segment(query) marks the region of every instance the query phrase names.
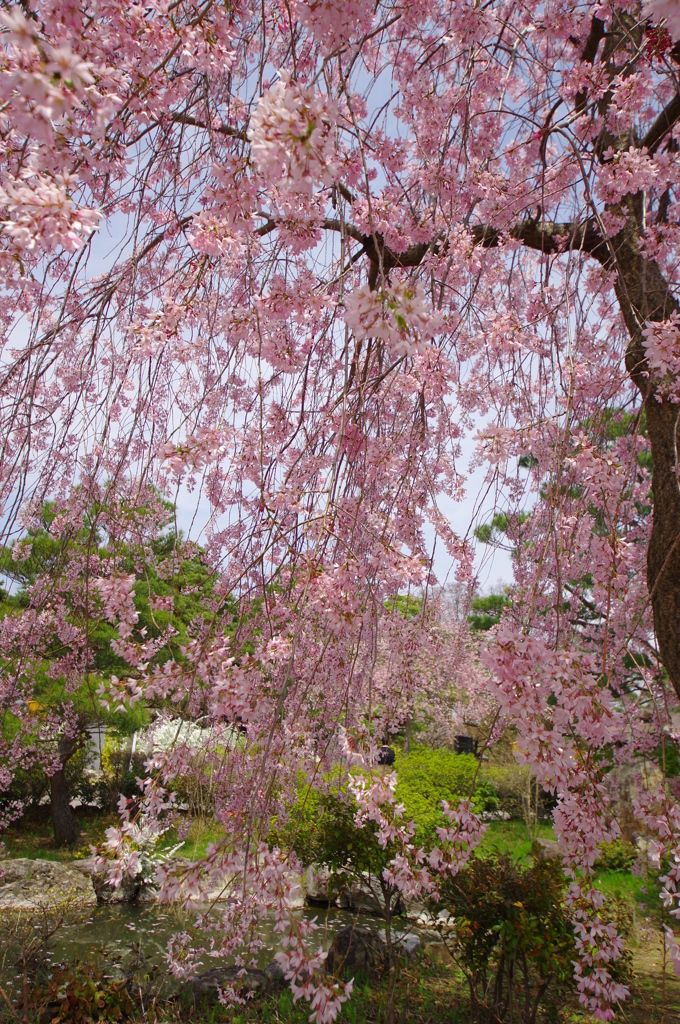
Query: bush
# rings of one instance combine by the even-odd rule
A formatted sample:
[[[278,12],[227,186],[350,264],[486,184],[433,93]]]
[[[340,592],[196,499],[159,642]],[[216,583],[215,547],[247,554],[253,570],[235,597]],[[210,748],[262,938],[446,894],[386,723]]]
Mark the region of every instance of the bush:
[[[145,767],[146,756],[142,753],[136,753],[131,756],[130,750],[122,746],[114,739],[107,737],[102,753],[101,762],[101,768],[103,775],[103,782],[100,786],[100,798],[103,805],[108,808],[115,809],[121,794],[127,798],[132,798],[141,795],[136,779],[145,777]]]
[[[101,963],[76,963],[63,967],[56,968],[46,988],[38,994],[41,1003],[49,1008],[51,1024],[85,1024],[92,1021],[113,1022],[131,1016],[136,1009],[127,989],[125,980],[115,980],[107,976]]]
[[[535,800],[535,783],[528,767],[519,765],[514,760],[507,764],[497,764],[485,765],[483,769],[484,778],[496,791],[500,808],[514,819],[527,819],[527,797],[530,796],[532,805]],[[539,788],[538,797],[538,820],[549,818],[556,801],[554,796]]]
[[[27,768],[16,768],[9,788],[0,795],[0,810],[19,802],[24,806],[24,810],[38,807],[42,798],[49,793],[49,781],[41,765],[35,764]]]
[[[598,869],[605,871],[620,872],[628,871],[637,858],[638,852],[632,843],[624,839],[609,843],[604,843],[599,848],[600,855],[597,865]]]
[[[508,855],[488,858],[474,858],[465,870],[442,884],[439,899],[432,907],[433,911],[447,910],[455,919],[454,932],[444,932],[443,938],[453,958],[465,975],[468,983],[473,1021],[480,1022],[518,1020],[525,1024],[535,1024],[539,1006],[548,1004],[556,1010],[561,992],[572,983],[572,959],[574,955],[574,938],[572,925],[564,905],[566,883],[560,863],[539,859],[527,870],[514,862]]]
[[[457,754],[445,748],[433,749],[417,745],[410,753],[398,755],[396,762],[398,781],[396,793],[398,799],[404,803],[406,820],[414,820],[417,826],[416,843],[430,848],[438,843],[436,828],[447,824],[442,809],[442,800],[456,807],[460,798],[469,796],[474,783],[473,801],[477,811],[492,811],[498,808],[498,800],[495,788],[486,778],[478,776],[479,763],[472,754]]]

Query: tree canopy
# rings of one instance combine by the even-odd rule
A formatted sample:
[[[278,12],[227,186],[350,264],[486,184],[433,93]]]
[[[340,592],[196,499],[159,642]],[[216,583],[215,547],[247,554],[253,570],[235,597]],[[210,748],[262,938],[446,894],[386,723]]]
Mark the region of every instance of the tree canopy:
[[[288,965],[297,993],[313,999],[318,1021],[332,1019],[347,993],[330,983],[304,987],[307,941],[288,910],[290,855],[268,845],[271,819],[294,806],[300,770],[313,780],[341,756],[374,766],[383,737],[410,717],[419,693],[457,685],[474,691],[493,731],[512,723],[519,758],[556,799],[554,821],[568,870],[580,998],[603,1020],[625,993],[610,968],[621,946],[594,884],[597,846],[619,834],[605,782],[611,760],[632,761],[664,740],[680,690],[680,500],[677,458],[680,355],[678,183],[680,20],[670,2],[551,0],[295,0],[120,3],[110,0],[2,2],[0,208],[0,523],[22,593],[0,625],[1,709],[21,722],[49,648],[52,674],[76,690],[94,665],[107,677],[100,698],[126,707],[140,699],[166,702],[211,725],[218,816],[226,835],[184,879],[185,893],[220,879],[246,902],[225,924],[225,953],[245,949],[261,906],[275,907],[303,950]],[[510,548],[513,571],[504,602],[473,640],[440,599],[435,564],[443,549],[460,584],[475,589],[474,527],[447,516],[475,465],[483,465],[495,512],[484,540]],[[183,748],[159,756],[135,817],[121,824],[118,871],[136,863],[125,851],[136,827],[154,830],[169,810],[168,787],[189,761]],[[680,858],[680,808],[661,785],[638,811],[661,859]],[[195,572],[189,528],[201,521],[201,561],[212,582],[201,618],[177,638],[173,618],[185,592],[176,581]],[[154,547],[172,509],[194,502],[183,546]],[[8,786],[26,736],[3,739],[1,784]],[[666,904],[679,913],[680,867],[665,876]],[[245,739],[225,756],[223,729],[240,722]],[[69,714],[49,720],[57,736],[70,734]],[[204,587],[203,568],[187,586],[195,595]]]

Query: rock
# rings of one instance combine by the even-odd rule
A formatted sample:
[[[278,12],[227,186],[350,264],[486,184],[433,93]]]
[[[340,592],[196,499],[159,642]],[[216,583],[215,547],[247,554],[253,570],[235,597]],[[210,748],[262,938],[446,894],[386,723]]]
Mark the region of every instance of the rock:
[[[267,978],[268,991],[272,992],[286,987],[288,983],[285,978],[284,972],[278,961],[273,961],[265,967],[264,972]]]
[[[380,891],[379,885],[374,877],[370,882],[368,874],[364,874],[359,878],[353,879],[340,891],[337,904],[341,909],[346,909],[356,913],[362,913],[383,916],[383,907],[379,895]],[[400,898],[394,908],[394,913],[398,915],[403,914],[404,908]]]
[[[133,880],[128,877],[123,880],[120,886],[116,887],[108,882],[105,873],[93,877],[94,889],[98,903],[107,905],[111,904],[128,903],[136,902],[142,887],[141,882]]]
[[[419,936],[415,934],[406,932],[397,932],[392,934],[392,940],[398,954],[410,959],[415,958],[419,951],[421,946],[421,940]],[[386,944],[386,933],[383,928],[377,933],[382,942]]]
[[[653,790],[663,784],[663,776],[657,763],[647,758],[640,758],[629,764],[615,765],[606,777],[606,784],[611,798],[612,808],[618,822],[623,837],[634,843],[645,830],[643,824],[636,818],[634,810],[634,801],[646,792]]]
[[[538,858],[543,860],[562,859],[563,851],[559,843],[555,840],[543,839],[535,839],[533,847]]]
[[[436,926],[439,931],[452,931],[455,927],[455,918],[449,914],[447,910],[442,910],[437,915]]]
[[[142,904],[148,904],[156,902],[158,890],[153,884],[143,884],[140,885],[136,898],[136,902]]]
[[[325,865],[311,864],[306,870],[304,878],[304,885],[306,901],[313,906],[328,906],[336,902],[329,888],[332,873]]]
[[[379,936],[366,929],[349,926],[339,931],[334,937],[325,964],[326,972],[330,974],[340,974],[351,977],[375,980],[382,974],[385,963],[385,945]]]
[[[369,881],[369,877],[366,873],[359,878],[351,878],[342,871],[335,873],[323,865],[313,864],[307,868],[304,881],[306,903],[315,906],[337,906],[355,913],[363,913],[382,916],[383,910],[379,895],[374,894],[373,889],[379,894],[379,889],[375,880]],[[400,900],[395,910],[398,915],[404,911]]]
[[[198,1005],[202,1003],[218,1004],[220,991],[230,986],[242,994],[273,991],[276,986],[274,979],[264,971],[257,968],[248,968],[243,971],[235,966],[213,968],[182,985],[177,997],[182,1003]]]
[[[66,901],[76,906],[91,906],[97,903],[91,877],[86,877],[82,872],[60,862],[37,859],[20,858],[4,860],[0,864],[0,910],[27,910],[58,905]]]

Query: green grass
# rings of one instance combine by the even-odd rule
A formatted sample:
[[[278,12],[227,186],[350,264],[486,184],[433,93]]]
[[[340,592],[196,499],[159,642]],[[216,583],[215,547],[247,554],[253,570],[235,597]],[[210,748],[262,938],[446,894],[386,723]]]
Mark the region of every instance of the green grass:
[[[484,854],[499,853],[510,853],[515,860],[526,862],[531,853],[532,841],[529,837],[527,827],[523,821],[511,820],[509,821],[493,821],[489,823],[479,848],[480,853]],[[538,838],[547,839],[555,839],[552,825],[545,823],[540,823],[538,827]]]
[[[190,830],[184,840],[184,844],[178,852],[178,856],[192,861],[205,857],[209,843],[217,843],[224,835],[224,829],[217,822],[204,818],[197,818],[192,822]],[[159,845],[160,849],[170,849],[179,842],[177,830],[173,828],[168,831]]]
[[[635,913],[635,921],[644,924],[652,921],[656,926],[660,926],[664,911],[659,895],[661,886],[657,879],[653,877],[636,877],[629,871],[610,871],[597,873],[595,880],[596,886],[607,896],[627,900],[630,904]]]
[[[55,847],[49,805],[29,811],[5,831],[3,838],[9,857],[16,858],[43,859],[65,862],[90,856],[90,846],[101,844],[105,838],[106,829],[121,824],[117,813],[104,813],[91,808],[77,808],[74,813],[79,833],[79,842],[75,849]],[[205,855],[209,843],[218,841],[225,832],[217,823],[208,819],[195,819],[178,855],[191,860],[199,859]],[[171,828],[159,844],[161,849],[169,849],[178,844],[177,829]]]
[[[116,813],[104,813],[88,808],[78,808],[73,812],[79,832],[79,843],[75,849],[55,847],[49,806],[36,808],[28,812],[5,831],[2,837],[9,856],[13,858],[43,859],[63,862],[90,856],[90,846],[100,844],[105,838],[106,829],[119,824],[120,820]]]

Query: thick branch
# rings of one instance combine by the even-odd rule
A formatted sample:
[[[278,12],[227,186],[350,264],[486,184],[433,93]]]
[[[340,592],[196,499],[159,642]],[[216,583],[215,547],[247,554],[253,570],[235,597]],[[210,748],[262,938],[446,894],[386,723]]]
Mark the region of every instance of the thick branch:
[[[581,58],[582,62],[593,64],[601,41],[605,34],[605,22],[596,16],[593,16],[590,30]],[[580,113],[585,107],[587,99],[587,93],[583,91],[577,94],[575,98],[575,103],[576,111]]]
[[[665,137],[680,119],[680,94],[677,93],[657,117],[654,122],[641,141],[641,145],[647,148],[650,154],[654,154]]]
[[[479,224],[472,227],[472,233],[475,244],[488,248],[494,248],[506,237],[521,241],[529,248],[548,254],[557,254],[569,249],[582,251],[592,256],[605,266],[611,261],[611,248],[599,232],[595,221],[590,220],[583,223],[539,221],[528,219],[518,223],[507,232],[503,232],[489,225]]]

